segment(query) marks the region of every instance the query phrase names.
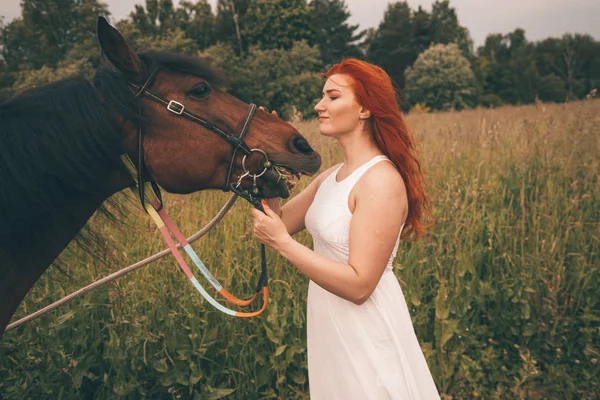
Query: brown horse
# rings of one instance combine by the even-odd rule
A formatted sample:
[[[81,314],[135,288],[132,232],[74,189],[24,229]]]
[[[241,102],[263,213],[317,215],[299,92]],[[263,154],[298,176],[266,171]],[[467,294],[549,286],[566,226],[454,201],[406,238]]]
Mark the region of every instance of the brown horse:
[[[249,105],[221,90],[221,76],[202,59],[171,53],[136,54],[123,36],[104,19],[98,20],[98,38],[102,52],[111,65],[98,68],[93,84],[81,78],[70,79],[28,91],[0,105],[0,273],[0,336],[20,303],[39,277],[82,229],[90,217],[113,194],[134,185],[132,177],[120,160],[121,154],[127,154],[137,163],[141,143],[141,172],[145,180],[153,181],[171,193],[189,193],[205,189],[221,189],[228,180],[236,181],[242,172],[243,148],[260,149],[266,153],[272,166],[256,181],[262,197],[289,197],[289,178],[317,172],[320,167],[320,157],[294,127],[259,109],[249,121],[246,117]],[[244,121],[249,122],[243,145],[234,146],[215,132],[214,127],[231,134],[239,132]],[[246,163],[247,169],[257,172],[265,168],[262,153],[250,153]],[[145,84],[146,91],[173,102],[169,108],[147,96],[136,96]],[[200,116],[205,125],[179,114],[181,105],[193,116]],[[247,188],[253,183],[249,178],[242,186]]]

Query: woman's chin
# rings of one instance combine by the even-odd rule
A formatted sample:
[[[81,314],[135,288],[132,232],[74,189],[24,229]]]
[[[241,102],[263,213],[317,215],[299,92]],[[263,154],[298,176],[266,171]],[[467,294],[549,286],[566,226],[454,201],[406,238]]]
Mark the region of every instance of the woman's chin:
[[[320,133],[322,136],[331,137],[335,136],[335,134],[328,129],[324,129],[321,126]]]

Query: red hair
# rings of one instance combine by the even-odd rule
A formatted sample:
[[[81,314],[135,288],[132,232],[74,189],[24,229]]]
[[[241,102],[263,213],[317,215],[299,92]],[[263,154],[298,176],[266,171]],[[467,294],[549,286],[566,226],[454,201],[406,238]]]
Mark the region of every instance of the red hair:
[[[416,151],[413,140],[400,110],[398,92],[387,73],[381,67],[359,60],[350,58],[334,65],[323,75],[326,79],[335,74],[344,74],[351,78],[353,91],[359,104],[370,111],[373,128],[373,134],[378,146],[395,165],[403,178],[406,188],[408,200],[408,216],[403,231],[402,238],[406,239],[412,234],[418,237],[423,235],[427,227],[423,221],[430,213],[429,201],[424,188],[423,178],[420,165],[415,155]]]

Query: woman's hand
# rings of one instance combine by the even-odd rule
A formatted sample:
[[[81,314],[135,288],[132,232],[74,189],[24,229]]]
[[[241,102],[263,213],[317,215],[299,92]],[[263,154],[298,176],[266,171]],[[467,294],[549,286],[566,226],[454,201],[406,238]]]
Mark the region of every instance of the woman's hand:
[[[278,115],[277,111],[273,110],[271,111],[271,115],[272,115],[276,117],[278,117]],[[263,106],[259,106],[258,108],[263,111],[267,112],[266,110]]]
[[[260,242],[272,248],[278,252],[281,247],[281,245],[291,238],[285,225],[277,213],[274,212],[263,199],[262,203],[265,213],[252,207],[251,212],[254,217],[254,223],[253,234]]]

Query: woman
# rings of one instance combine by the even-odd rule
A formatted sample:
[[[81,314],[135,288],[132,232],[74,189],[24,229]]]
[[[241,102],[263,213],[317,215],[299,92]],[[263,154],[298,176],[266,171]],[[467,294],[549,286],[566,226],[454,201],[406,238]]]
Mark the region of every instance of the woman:
[[[307,337],[310,396],[312,400],[329,399],[439,399],[438,393],[415,334],[405,300],[392,268],[401,235],[405,238],[410,234],[420,235],[424,233],[422,219],[428,208],[419,165],[414,155],[414,146],[399,109],[395,90],[388,75],[380,67],[355,59],[348,59],[327,71],[322,100],[314,107],[318,113],[321,134],[335,139],[340,145],[343,155],[343,163],[330,168],[315,178],[308,187],[281,208],[278,201],[264,202],[266,214],[253,209],[255,237],[281,254],[310,279],[307,310]],[[291,236],[305,228],[312,234],[314,251],[295,241]]]

